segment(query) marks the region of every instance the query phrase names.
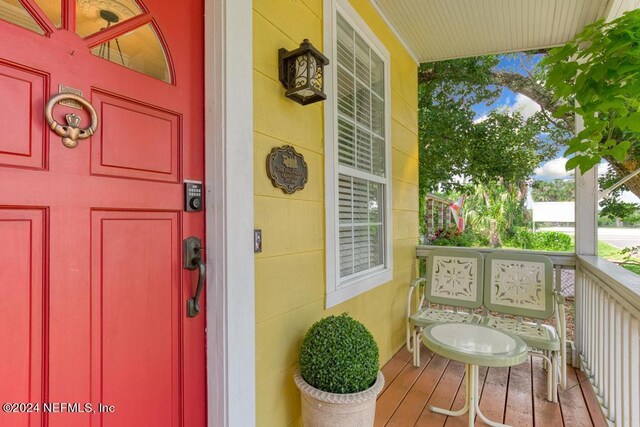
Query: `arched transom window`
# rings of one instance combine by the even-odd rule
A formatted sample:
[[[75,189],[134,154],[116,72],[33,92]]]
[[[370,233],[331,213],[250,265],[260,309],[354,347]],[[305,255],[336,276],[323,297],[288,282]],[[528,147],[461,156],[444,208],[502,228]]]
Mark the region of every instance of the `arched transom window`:
[[[66,0],[0,0],[0,19],[45,36],[49,35],[57,31],[73,31],[85,41],[92,54],[104,59],[171,84],[173,79],[168,57],[168,53],[163,44],[160,34],[150,13],[141,3],[134,0],[75,0],[75,2]],[[67,3],[72,7],[64,7]]]

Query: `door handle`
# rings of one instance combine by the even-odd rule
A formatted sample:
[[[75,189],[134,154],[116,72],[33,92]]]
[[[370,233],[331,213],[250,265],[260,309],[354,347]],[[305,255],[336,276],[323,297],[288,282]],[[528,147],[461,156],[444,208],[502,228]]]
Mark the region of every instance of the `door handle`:
[[[201,250],[202,248],[200,239],[196,237],[188,237],[183,242],[183,268],[190,270],[198,270],[198,281],[194,297],[187,300],[187,317],[196,317],[200,312],[199,301],[203,286],[206,273],[206,265],[202,259]]]

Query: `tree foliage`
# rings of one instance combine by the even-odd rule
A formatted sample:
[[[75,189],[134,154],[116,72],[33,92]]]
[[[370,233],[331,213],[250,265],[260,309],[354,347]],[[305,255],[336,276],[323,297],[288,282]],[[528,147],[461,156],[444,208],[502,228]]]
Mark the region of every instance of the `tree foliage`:
[[[501,96],[503,87],[495,84],[494,71],[501,58],[497,56],[480,57],[423,64],[420,69],[421,83],[419,87],[420,189],[421,201],[427,192],[452,191],[468,195],[465,206],[471,227],[488,235],[494,247],[500,244],[500,237],[517,222],[522,222],[526,213],[524,206],[528,179],[540,162],[552,158],[558,151],[548,138],[541,138],[540,134],[550,135],[552,126],[542,111],[525,119],[518,111],[494,110],[477,121],[474,106],[481,104],[492,104]]]
[[[459,189],[466,183],[483,184],[489,198],[489,185],[502,185],[509,196],[520,202],[519,191],[539,162],[551,158],[560,147],[570,141],[565,156],[572,156],[567,167],[585,171],[605,159],[611,167],[609,178],[613,182],[640,168],[640,10],[636,10],[611,23],[598,23],[586,28],[572,43],[551,52],[534,52],[510,54],[516,67],[505,70],[503,57],[487,56],[423,64],[419,71],[420,193],[422,201],[428,191]],[[504,87],[528,97],[541,106],[541,111],[526,121],[504,111],[493,112],[481,120],[475,120],[473,105],[482,104],[490,105],[498,99]],[[640,197],[640,174],[631,179],[603,205],[606,213],[618,217],[631,212],[636,206],[622,204],[618,198],[621,191],[627,189]],[[585,131],[574,136],[575,113],[585,117]],[[544,137],[528,138],[528,132],[536,132]],[[508,149],[518,146],[521,157]],[[539,65],[539,59],[545,55],[549,57]],[[490,135],[501,135],[492,139]]]
[[[481,183],[489,183],[500,181],[514,185],[527,181],[541,161],[547,160],[553,157],[557,152],[554,146],[543,140],[538,136],[547,127],[540,114],[536,114],[525,120],[519,112],[506,113],[493,110],[486,117],[474,125],[474,132],[472,144],[468,148],[467,159],[468,163],[465,169],[466,174],[470,176],[472,182]]]
[[[496,57],[489,56],[481,59],[474,58],[449,61],[421,65],[420,72],[426,77],[419,86],[420,189],[422,199],[426,192],[436,190],[441,182],[448,189],[453,183],[453,177],[464,175],[465,156],[466,150],[473,142],[473,129],[475,114],[472,107],[481,102],[495,101],[500,95],[499,91],[490,86],[490,71],[498,62]]]
[[[532,197],[535,202],[550,202],[575,201],[575,184],[574,180],[565,180],[557,179],[553,181],[535,181],[532,186]]]
[[[498,60],[496,56],[478,57],[423,65],[419,70],[418,76],[420,94],[424,90],[428,90],[444,81],[449,82],[447,87],[455,88],[469,81],[470,91],[480,90],[478,97],[474,98],[473,94],[467,96],[468,100],[483,98],[482,93],[490,92],[496,100],[502,87],[529,97],[541,107],[541,114],[547,121],[548,138],[559,146],[574,136],[574,113],[564,108],[570,101],[554,97],[554,88],[546,84],[549,67],[539,66],[539,60],[547,53],[542,51],[510,54],[514,63],[519,66],[512,69],[497,68]],[[617,175],[619,179],[640,168],[640,150],[633,144],[624,160],[619,161],[609,154],[603,156]],[[634,177],[625,184],[624,189],[632,192],[640,198],[640,175]],[[444,107],[439,115],[445,119],[454,117],[451,113],[459,114],[456,110],[448,112]],[[421,179],[421,187],[426,186],[427,177]],[[612,134],[617,139],[622,135]],[[422,120],[423,112],[421,108],[420,119]],[[421,104],[423,100],[422,94],[420,98]],[[438,172],[439,176],[444,176]]]
[[[542,64],[548,68],[547,85],[554,94],[553,101],[563,104],[554,113],[554,117],[563,117],[569,114],[579,114],[584,119],[584,129],[570,140],[564,156],[572,156],[567,163],[567,170],[578,167],[583,173],[598,164],[602,158],[612,159],[617,162],[622,162],[630,155],[637,159],[640,148],[640,10],[634,10],[611,22],[599,21],[584,28],[573,41],[551,51]]]
[[[480,120],[475,120],[474,106],[481,104],[491,104],[499,98],[502,88],[494,84],[493,70],[500,60],[496,55],[423,64],[420,69],[422,81],[419,87],[420,183],[422,194],[439,189],[446,190],[457,187],[465,181],[488,183],[500,180],[515,184],[527,178],[541,161],[551,158],[557,152],[553,145],[538,136],[549,131],[549,126],[542,113],[537,113],[525,120],[518,112],[493,111]]]
[[[508,236],[514,228],[525,225],[527,214],[524,204],[526,200],[526,190],[513,185],[502,182],[492,182],[488,183],[475,183],[462,191],[468,194],[466,204],[468,225],[473,229],[487,234],[490,246],[497,247],[502,245],[502,238]]]

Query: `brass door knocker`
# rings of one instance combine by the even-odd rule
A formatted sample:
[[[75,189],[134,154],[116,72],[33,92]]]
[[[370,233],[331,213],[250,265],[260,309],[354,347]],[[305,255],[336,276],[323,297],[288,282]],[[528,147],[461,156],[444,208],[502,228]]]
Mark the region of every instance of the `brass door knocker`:
[[[52,130],[62,137],[62,142],[65,147],[70,148],[75,148],[78,144],[78,140],[86,139],[92,136],[98,128],[98,118],[95,108],[84,98],[75,94],[65,93],[61,93],[50,98],[46,105],[45,111],[45,115],[47,122]],[[91,125],[86,128],[78,128],[81,120],[80,115],[74,114],[66,114],[67,125],[62,125],[54,120],[52,114],[54,106],[59,102],[66,99],[73,100],[79,103],[89,112],[91,119]]]

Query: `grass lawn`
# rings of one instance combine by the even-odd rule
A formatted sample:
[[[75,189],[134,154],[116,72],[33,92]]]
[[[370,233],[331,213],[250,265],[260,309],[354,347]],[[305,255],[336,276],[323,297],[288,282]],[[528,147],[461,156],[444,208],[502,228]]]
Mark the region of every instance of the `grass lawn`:
[[[625,254],[621,252],[621,250],[609,244],[602,241],[598,241],[598,255],[603,258],[612,261],[632,261],[628,264],[620,265],[628,270],[640,275],[640,264],[634,264],[633,261],[640,262],[640,259],[633,257],[629,257],[629,254]]]

